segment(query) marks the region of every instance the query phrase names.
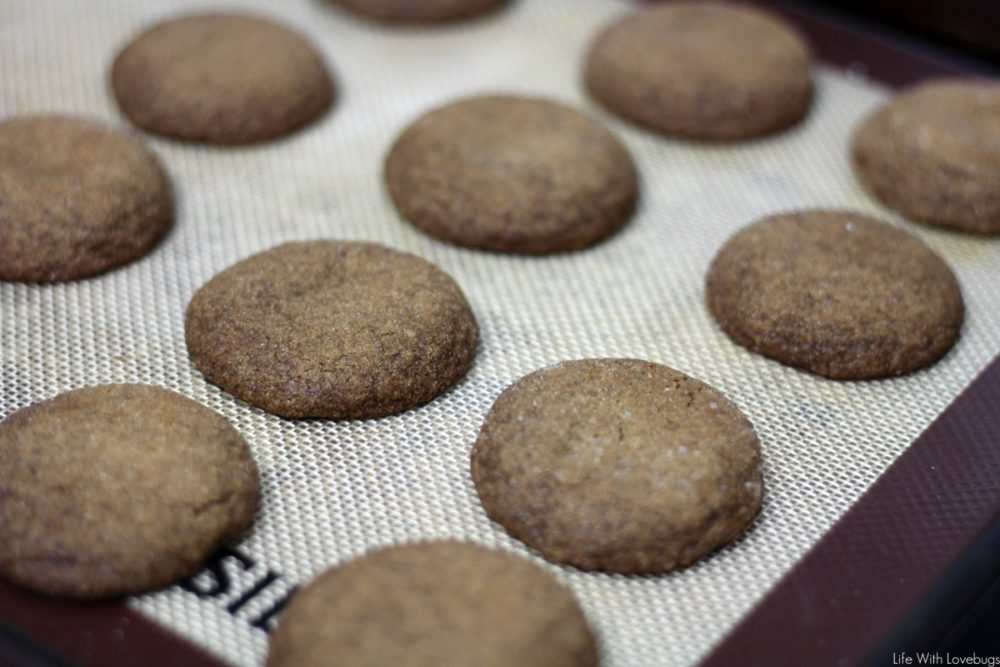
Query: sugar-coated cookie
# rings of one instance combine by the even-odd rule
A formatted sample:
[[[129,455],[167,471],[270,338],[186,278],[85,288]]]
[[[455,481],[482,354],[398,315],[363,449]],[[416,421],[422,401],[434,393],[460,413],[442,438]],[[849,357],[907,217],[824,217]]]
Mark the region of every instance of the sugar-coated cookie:
[[[508,96],[486,96],[465,99],[427,113],[410,125],[396,141],[386,160],[385,175],[391,197],[403,217],[422,231],[451,243],[497,251],[536,254],[573,250],[593,244],[622,227],[631,217],[638,195],[637,175],[632,158],[622,144],[598,122],[579,112],[548,100]]]
[[[529,664],[548,667],[596,667],[597,659],[595,640],[573,595],[549,574],[522,558],[462,542],[427,542],[381,549],[325,572],[294,595],[270,641],[267,667],[319,667],[328,665],[418,667],[521,667]]]
[[[157,158],[139,140],[86,119],[61,116],[19,116],[0,123],[0,280],[31,282],[69,281],[98,274],[143,256],[162,238],[174,220],[174,196],[170,180]]]
[[[496,401],[486,417],[472,453],[472,479],[487,514],[510,533],[550,559],[584,569],[626,573],[664,573],[687,565],[738,537],[760,509],[763,487],[758,439],[751,423],[732,402],[704,383],[662,365],[636,359],[589,359],[565,362],[527,375],[506,389]]]
[[[585,83],[592,96],[609,109],[628,120],[666,134],[705,140],[738,140],[776,132],[794,124],[807,113],[811,97],[810,49],[801,35],[788,24],[763,10],[737,4],[713,2],[670,2],[641,10],[604,30],[592,46],[585,65]]]
[[[397,413],[429,401],[461,379],[472,365],[478,334],[477,322],[460,288],[448,275],[424,259],[375,244],[355,242],[314,241],[287,243],[244,260],[218,274],[196,292],[187,309],[185,324],[187,348],[195,365],[209,381],[250,404],[284,417],[369,418]]]
[[[809,210],[771,216],[742,229],[724,244],[712,262],[707,278],[707,306],[723,330],[737,343],[780,362],[834,379],[866,379],[899,375],[927,366],[942,357],[957,340],[965,315],[960,286],[948,265],[916,237],[888,224],[850,211]]]
[[[98,599],[152,591],[194,574],[216,550],[238,539],[252,525],[260,495],[259,472],[246,442],[225,418],[200,404],[171,391],[147,385],[105,385],[70,391],[12,413],[0,426],[0,577],[38,592],[77,599]]]
[[[1000,234],[1000,80],[934,80],[915,86],[898,95],[866,119],[856,130],[852,146],[854,164],[864,184],[886,205],[919,222],[979,234]]]
[[[279,137],[319,118],[330,108],[335,94],[333,80],[319,52],[298,33],[269,19],[240,14],[194,14],[162,22],[144,31],[120,52],[112,65],[111,84],[120,108],[133,124],[149,132],[183,140],[222,144],[245,144]]]

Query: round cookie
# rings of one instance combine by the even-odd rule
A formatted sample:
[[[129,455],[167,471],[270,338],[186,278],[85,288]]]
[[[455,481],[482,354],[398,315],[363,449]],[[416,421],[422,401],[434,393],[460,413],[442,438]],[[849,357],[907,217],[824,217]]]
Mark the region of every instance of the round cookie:
[[[915,86],[900,94],[870,116],[856,130],[852,146],[854,164],[863,183],[886,205],[919,222],[981,234],[1000,234],[1000,81],[954,79],[932,81]]]
[[[138,258],[148,252],[171,226],[174,216],[174,199],[170,180],[155,156],[140,141],[84,119],[58,116],[20,116],[0,123],[0,279],[29,282],[67,281],[94,275]]]
[[[452,21],[467,18],[493,10],[508,2],[508,0],[330,0],[365,17],[388,23],[432,23]]]
[[[773,15],[751,7],[714,2],[672,2],[643,10],[607,28],[591,47],[585,67],[585,83],[591,95],[610,110],[631,121],[667,134],[706,140],[737,140],[764,135],[786,128],[801,119],[808,110],[812,90],[809,46],[796,30]]]
[[[738,344],[785,364],[833,379],[866,379],[901,375],[929,365],[945,354],[958,338],[964,317],[964,305],[959,285],[948,265],[918,239],[897,228],[862,215],[845,211],[810,210],[771,216],[746,227],[727,241],[714,258],[707,276],[707,298],[709,309],[723,330]]]
[[[165,21],[145,31],[121,51],[114,62],[111,75],[112,87],[120,108],[132,123],[150,132],[184,140],[223,144],[241,144],[276,138],[319,118],[330,107],[334,96],[334,84],[320,55],[300,34],[269,20],[237,14],[198,14]]]
[[[461,290],[449,276],[424,259],[374,244],[326,241],[288,243],[245,259],[215,276],[195,293],[187,309],[185,327],[187,346],[193,362],[208,381],[252,405],[283,417],[368,418],[395,414],[431,400],[461,379],[472,365],[478,334],[477,322]]]
[[[266,667],[316,667],[328,665],[419,667],[520,667],[525,664],[552,667],[592,667],[597,665],[596,643],[573,596],[549,574],[524,559],[464,542],[428,542],[382,549],[324,573],[294,596],[270,641]]]
[[[424,232],[451,243],[497,251],[538,254],[577,249],[595,243],[623,226],[632,215],[638,194],[637,175],[631,156],[618,140],[598,122],[574,110],[547,100],[502,96],[468,98],[430,112],[413,123],[396,141],[386,160],[385,173],[389,193],[402,216]]]
[[[645,361],[628,359],[594,359],[566,362],[531,373],[505,390],[490,409],[473,449],[471,467],[474,484],[487,514],[513,535],[552,560],[585,569],[627,573],[664,573],[690,564],[739,536],[760,509],[763,488],[758,439],[752,426],[735,405],[706,384],[664,366]]]
[[[252,524],[259,499],[259,472],[244,439],[221,415],[172,391],[145,385],[107,385],[71,391],[12,413],[0,426],[0,576],[37,592],[80,599],[97,599],[145,592],[165,586],[194,573],[215,550],[239,538]]]

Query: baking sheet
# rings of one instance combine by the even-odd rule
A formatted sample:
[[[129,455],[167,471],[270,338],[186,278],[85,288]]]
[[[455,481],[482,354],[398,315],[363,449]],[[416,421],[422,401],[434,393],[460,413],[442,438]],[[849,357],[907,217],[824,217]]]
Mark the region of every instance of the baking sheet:
[[[846,151],[853,124],[888,95],[881,86],[818,66],[815,105],[805,124],[776,137],[729,146],[666,139],[622,123],[587,99],[580,84],[582,57],[600,27],[631,10],[629,3],[604,0],[517,0],[509,9],[477,21],[430,29],[388,28],[365,23],[318,0],[246,0],[208,5],[244,9],[281,19],[311,37],[339,79],[340,101],[326,119],[287,140],[245,148],[202,147],[149,138],[174,178],[179,200],[178,224],[166,241],[145,259],[99,278],[55,286],[0,285],[0,414],[78,386],[108,382],[149,382],[177,390],[224,413],[249,440],[262,470],[264,505],[255,529],[235,552],[189,583],[129,603],[235,665],[260,664],[267,648],[263,619],[297,582],[376,546],[421,539],[456,537],[525,554],[573,588],[599,635],[606,666],[693,664],[716,643],[1000,350],[997,282],[1000,272],[1000,243],[911,225],[868,198],[851,173]],[[468,476],[468,455],[482,419],[502,388],[532,370],[562,360],[592,356],[634,356],[664,363],[715,385],[740,405],[761,434],[767,492],[762,513],[744,539],[683,572],[657,578],[587,574],[545,563],[488,521]],[[476,365],[464,382],[431,404],[396,417],[367,422],[289,421],[250,408],[203,381],[185,355],[182,313],[191,294],[214,273],[248,255],[287,240],[325,237],[376,241],[421,255],[453,274],[468,296],[483,329]],[[962,284],[969,317],[957,348],[930,370],[887,381],[837,384],[749,354],[716,329],[703,303],[703,274],[717,247],[742,225],[769,213],[814,206],[848,208],[882,217],[913,231],[950,262]],[[584,252],[546,258],[521,258],[453,248],[422,235],[398,219],[381,186],[381,159],[398,132],[424,110],[479,91],[541,95],[582,108],[608,123],[634,154],[642,179],[642,202],[632,224],[606,242]],[[0,114],[48,112],[82,113],[124,127],[107,87],[107,73],[117,48],[149,22],[206,6],[192,1],[36,0],[0,2]]]

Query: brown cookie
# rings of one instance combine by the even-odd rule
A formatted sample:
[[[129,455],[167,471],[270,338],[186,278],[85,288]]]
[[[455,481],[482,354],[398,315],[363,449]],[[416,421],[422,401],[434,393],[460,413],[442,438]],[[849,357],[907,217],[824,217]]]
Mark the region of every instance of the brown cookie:
[[[958,338],[964,317],[964,305],[959,285],[948,265],[918,239],[897,228],[862,215],[845,211],[808,210],[769,217],[750,225],[729,239],[714,258],[707,276],[707,301],[711,312],[723,330],[738,344],[785,364],[833,379],[866,379],[900,375],[929,365],[944,355]]]
[[[133,260],[147,253],[171,226],[174,216],[174,200],[170,181],[156,157],[137,140],[87,120],[57,116],[21,116],[0,123],[0,279],[29,282],[67,281],[94,275]]]
[[[465,543],[431,542],[382,549],[324,573],[296,594],[283,614],[270,643],[267,667],[315,667],[340,664],[355,667],[520,667],[528,665],[551,667],[591,667],[597,664],[596,644],[582,613],[570,592],[544,571],[521,558]]]
[[[174,392],[148,385],[107,385],[71,391],[12,413],[0,426],[0,577],[39,592],[72,598],[93,599],[140,593],[160,588],[194,573],[216,549],[239,538],[252,524],[259,498],[259,473],[248,446],[237,431],[219,414]]]
[[[472,477],[486,513],[510,533],[550,559],[584,569],[628,573],[664,573],[687,565],[738,537],[760,509],[763,485],[759,462],[759,441],[752,426],[735,405],[704,383],[661,365],[633,359],[592,359],[566,362],[529,374],[505,390],[488,413],[472,453]]]
[[[149,28],[120,52],[112,67],[112,87],[121,110],[134,124],[150,132],[178,139],[223,144],[241,144],[279,137],[318,118],[326,112],[334,98],[334,84],[320,55],[300,34],[267,19],[235,14],[198,14],[174,19]]]
[[[464,19],[493,10],[508,2],[508,0],[329,0],[332,2],[347,8],[365,17],[388,23],[437,23]]]
[[[791,26],[769,13],[747,6],[713,2],[672,2],[643,10],[609,27],[600,35],[590,50],[585,68],[585,83],[592,96],[612,111],[629,120],[667,134],[707,140],[737,140],[772,133],[792,125],[805,115],[811,98],[811,55],[807,43]]]
[[[1000,81],[955,79],[933,81],[915,86],[900,94],[869,117],[856,131],[852,144],[854,163],[863,183],[888,206],[915,220],[928,224],[982,234],[1000,234]]]
[[[349,242],[315,241],[285,244],[243,260],[215,276],[194,295],[187,310],[185,326],[187,344],[192,360],[208,381],[252,405],[284,417],[367,418],[394,414],[432,400],[462,378],[471,366],[478,336],[477,322],[461,290],[449,276],[424,259],[374,244]]]
[[[599,123],[572,109],[543,99],[491,96],[466,99],[432,111],[416,121],[398,138],[386,160],[385,173],[390,195],[402,216],[425,233],[456,244],[506,252],[541,253],[574,250],[594,243],[622,227],[633,213],[638,193],[637,177],[632,158],[620,142]]]

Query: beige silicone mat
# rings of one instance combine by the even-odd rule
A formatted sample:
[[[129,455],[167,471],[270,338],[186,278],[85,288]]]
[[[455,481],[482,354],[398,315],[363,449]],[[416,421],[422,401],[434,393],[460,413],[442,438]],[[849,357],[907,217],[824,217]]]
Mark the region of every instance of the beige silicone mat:
[[[316,0],[244,0],[210,5],[241,7],[281,18],[313,38],[337,73],[342,96],[333,114],[289,140],[248,148],[208,148],[150,139],[176,181],[180,212],[175,230],[151,256],[105,276],[73,284],[46,286],[0,284],[0,414],[77,386],[120,381],[150,382],[172,388],[223,412],[248,438],[263,472],[264,505],[255,530],[238,548],[255,562],[247,572],[230,560],[230,592],[205,600],[177,587],[132,601],[134,606],[236,665],[259,665],[266,651],[266,634],[249,623],[295,584],[374,546],[430,538],[462,538],[527,555],[571,586],[599,634],[605,664],[614,667],[694,664],[769,589],[1000,349],[1000,242],[934,231],[903,222],[874,203],[854,181],[847,160],[847,140],[856,121],[888,95],[882,87],[818,66],[815,105],[806,123],[778,137],[732,146],[712,146],[666,139],[626,126],[588,101],[579,83],[582,57],[592,34],[630,8],[613,0],[516,0],[510,9],[480,21],[436,29],[389,29],[363,23]],[[762,515],[743,540],[681,573],[643,578],[587,574],[546,564],[489,522],[478,503],[468,473],[468,455],[483,416],[502,388],[534,369],[569,358],[628,355],[662,362],[709,382],[735,400],[757,426],[763,444],[767,493]],[[207,384],[187,361],[182,315],[190,295],[210,276],[243,257],[286,240],[319,237],[375,240],[429,258],[451,273],[465,290],[482,326],[482,338],[475,367],[465,381],[431,404],[396,417],[367,422],[287,421],[250,408]],[[811,206],[848,207],[887,218],[916,233],[950,262],[962,283],[969,315],[960,343],[943,361],[926,372],[888,381],[837,384],[780,366],[735,347],[715,328],[702,302],[703,273],[717,247],[738,228],[763,214]],[[519,258],[464,250],[432,241],[400,221],[381,189],[381,158],[398,131],[422,110],[485,90],[544,95],[581,107],[607,122],[633,152],[642,176],[642,206],[626,230],[592,250],[559,257]],[[53,111],[91,115],[124,126],[107,89],[106,76],[116,48],[145,24],[205,4],[189,0],[0,0],[0,114]],[[273,582],[233,614],[225,609],[271,571]]]

